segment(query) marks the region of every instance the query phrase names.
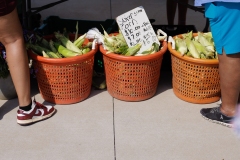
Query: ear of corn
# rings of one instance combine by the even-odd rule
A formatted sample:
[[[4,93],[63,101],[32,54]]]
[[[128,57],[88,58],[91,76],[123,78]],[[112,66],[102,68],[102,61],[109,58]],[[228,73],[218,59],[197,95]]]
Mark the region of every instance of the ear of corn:
[[[79,48],[81,48],[81,47],[84,42],[86,35],[87,34],[85,34],[81,36],[74,41],[73,44]]]
[[[187,47],[191,54],[194,58],[200,58],[200,55],[193,43],[191,39],[189,38],[187,38],[185,39]]]
[[[117,42],[114,36],[110,36],[112,37],[104,37],[104,44],[111,46],[114,46],[112,47],[117,46]]]
[[[49,42],[49,46],[51,50],[51,51],[56,53],[57,51],[58,50],[54,47],[54,43],[51,39]]]
[[[86,54],[87,53],[90,51],[90,48],[85,48],[83,49],[82,50],[82,54]]]
[[[124,54],[123,52],[123,55],[128,56],[132,56],[136,54],[140,49],[142,45],[143,44],[139,43],[133,46],[128,48]]]
[[[51,51],[45,51],[47,52],[43,51],[42,50],[43,57],[50,58],[62,58],[60,57],[55,53]]]
[[[114,51],[116,50],[111,46],[105,45],[104,46],[107,51],[106,53],[108,54],[109,53],[118,53]]]
[[[150,48],[140,53],[137,53],[136,56],[147,55],[155,53],[159,51],[159,49],[160,45],[154,42]]]
[[[126,45],[122,45],[118,47],[113,49],[113,52],[116,53],[121,54],[127,52],[127,49],[130,48]]]
[[[42,51],[42,53],[43,57],[48,58],[50,58],[48,54],[44,51]]]
[[[189,50],[186,54],[187,56],[192,57],[193,57],[190,51]]]
[[[152,54],[159,51],[160,49],[160,44],[154,42],[154,44],[153,42],[154,50],[151,54]]]
[[[59,56],[55,53],[50,51],[51,52],[47,52],[47,54],[48,54],[50,58],[61,58],[61,56]]]
[[[200,58],[203,59],[207,59],[205,54],[204,53],[200,53]]]
[[[59,33],[55,32],[55,37],[60,40],[64,47],[65,47],[69,50],[70,50],[79,54],[81,54],[81,50],[76,46],[67,38],[63,35]]]
[[[68,57],[73,57],[79,55],[79,53],[76,53],[66,48],[60,44],[56,43],[54,44],[60,54],[67,58]]]
[[[209,41],[209,42],[214,44],[213,37],[212,36],[212,32],[207,32],[202,35]]]
[[[39,36],[40,35],[36,35],[36,36],[38,43],[39,43],[43,46],[48,49],[50,49],[49,44],[49,42],[45,39],[44,38]]]
[[[200,54],[204,54],[205,56],[204,55],[205,58],[204,59],[208,58],[211,59],[212,59],[212,58],[214,55],[214,53],[207,50],[204,46],[200,44],[201,43],[195,40],[192,40],[193,43],[196,48]]]
[[[185,39],[177,38],[175,39],[177,51],[179,51],[180,52],[182,56],[187,53],[187,49],[188,51],[186,43],[184,40]]]
[[[185,40],[187,38],[192,39],[193,37],[192,31],[189,32],[184,34],[182,34],[182,36]]]
[[[203,35],[203,33],[199,32],[198,33],[198,40],[202,45],[206,47],[207,50],[211,52],[215,52],[214,45],[214,44],[209,42]]]
[[[88,42],[86,45],[82,46],[82,48],[92,48],[93,42]]]
[[[197,36],[193,36],[192,32],[188,33],[182,34],[182,38],[180,38],[176,36],[174,40],[175,40],[176,48],[175,48],[181,55],[185,54],[186,55],[194,58],[207,59],[217,59],[217,54],[215,50],[214,41],[213,43],[212,33],[210,32],[204,33],[200,32],[199,31]],[[186,47],[187,45],[187,50],[182,47],[183,45],[184,47],[184,43],[181,42],[185,42]],[[182,45],[179,45],[180,44]]]
[[[140,53],[143,55],[147,55],[151,54],[154,50],[154,46],[151,46],[150,48]]]
[[[32,49],[36,54],[37,52],[37,54],[42,56],[43,55],[42,51],[46,51],[44,52],[50,51],[50,50],[41,46],[37,44],[28,44],[28,48]]]
[[[62,53],[61,55],[58,51],[54,53],[60,58],[63,58]]]
[[[127,45],[127,43],[123,35],[122,34],[121,30],[119,30],[119,34],[115,36],[115,40],[118,42],[114,45],[117,46],[115,47]]]

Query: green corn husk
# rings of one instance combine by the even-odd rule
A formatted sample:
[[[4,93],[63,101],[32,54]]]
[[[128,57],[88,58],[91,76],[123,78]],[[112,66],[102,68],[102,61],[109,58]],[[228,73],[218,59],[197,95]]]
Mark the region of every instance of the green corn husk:
[[[192,57],[193,58],[192,54],[188,51],[186,54],[188,57]]]
[[[82,53],[85,54],[89,52],[90,52],[90,48],[84,48],[83,50],[82,48]]]
[[[78,22],[77,20],[76,26],[76,30],[75,37],[74,41],[76,41],[78,36]]]
[[[152,54],[159,51],[160,49],[160,44],[154,42],[153,44],[154,48],[154,52],[152,53],[150,54]]]
[[[51,50],[51,51],[56,53],[57,51],[58,50],[54,47],[54,43],[51,39],[49,42],[49,46]]]
[[[107,54],[110,53],[123,54],[123,55],[128,52],[127,49],[129,48],[126,41],[125,40],[125,39],[122,34],[120,30],[119,29],[119,34],[115,35],[110,35],[112,36],[108,35],[108,34],[104,29],[103,27],[104,33],[103,37],[104,45],[105,49],[107,50]]]
[[[128,48],[124,54],[123,52],[123,55],[128,56],[132,56],[136,54],[140,49],[142,45],[143,44],[139,43],[133,46]]]
[[[127,52],[127,49],[130,48],[126,45],[122,45],[117,48],[114,48],[114,51],[112,52],[119,54],[121,54]]]
[[[105,39],[106,38],[110,37],[102,25],[100,26],[102,27],[104,34]]]
[[[212,32],[205,32],[203,35],[209,42],[214,44],[213,37],[212,36]]]
[[[39,36],[40,35],[36,35],[37,40],[40,45],[50,50],[51,48],[49,46],[49,42],[45,39],[44,38]],[[41,52],[41,54],[42,54],[42,53]]]
[[[50,58],[62,58],[60,57],[55,53],[50,51],[44,52],[46,51],[42,51],[43,57]]]
[[[180,38],[177,37],[175,40],[176,46],[176,50],[181,53],[182,56],[187,53],[188,49],[186,43],[184,39]]]
[[[191,54],[194,58],[200,58],[200,55],[193,43],[191,39],[190,38],[186,38],[185,41],[188,49]]]
[[[154,42],[150,48],[144,51],[140,54],[136,54],[136,56],[139,55],[147,55],[155,53],[159,51],[159,49],[160,45]]]
[[[154,46],[152,45],[150,48],[142,52],[141,55],[147,55],[151,54],[154,50]]]
[[[62,58],[62,56],[58,56],[58,54],[56,54],[57,52],[56,53],[52,52],[46,52],[49,56],[51,58]]]
[[[63,55],[58,52],[55,52],[56,55],[60,58],[65,58],[62,56]]]
[[[60,40],[64,47],[68,48],[67,49],[77,53],[80,55],[81,54],[81,50],[76,46],[67,38],[63,35],[59,33],[56,32],[54,33],[56,38]]]
[[[54,43],[56,44],[54,44],[58,51],[62,56],[67,58],[68,57],[73,57],[79,55],[79,53],[76,53],[66,48],[60,44]]]
[[[105,49],[107,50],[106,54],[111,53],[118,53],[116,52],[115,52],[113,47],[111,46],[105,45]]]
[[[109,46],[113,46],[114,47],[118,45],[116,44],[118,44],[116,39],[115,36],[111,36],[109,37],[104,37],[104,44]]]
[[[203,59],[207,59],[211,58],[211,60],[214,55],[214,53],[209,51],[202,45],[201,44],[201,43],[195,40],[192,40],[193,43],[197,50],[200,54],[204,54],[205,56],[204,55],[205,58]]]
[[[214,44],[208,41],[203,35],[203,33],[199,32],[198,33],[198,41],[205,47],[206,47],[207,50],[211,52],[215,52]]]
[[[207,59],[206,55],[204,53],[200,53],[200,58],[203,59]]]
[[[190,39],[194,38],[193,37],[193,34],[191,30],[190,32],[183,34],[182,35],[183,39],[189,38]]]
[[[83,45],[85,38],[87,34],[85,32],[85,34],[81,36],[78,38],[76,38],[78,39],[74,41],[73,44],[79,48],[81,48],[82,44]]]
[[[37,54],[41,56],[43,56],[42,50],[43,51],[48,52],[52,50],[50,50],[37,44],[33,44],[29,43],[27,44],[27,48],[29,48],[35,52]]]
[[[44,51],[42,51],[42,53],[43,57],[48,58],[50,58],[48,54]]]

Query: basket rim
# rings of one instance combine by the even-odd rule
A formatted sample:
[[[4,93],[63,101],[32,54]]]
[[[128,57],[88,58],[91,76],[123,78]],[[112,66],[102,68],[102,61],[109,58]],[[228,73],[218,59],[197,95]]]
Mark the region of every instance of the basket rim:
[[[86,60],[92,57],[97,52],[98,46],[97,44],[95,48],[96,49],[89,51],[91,52],[86,53],[86,54],[73,57],[65,58],[46,58],[35,54],[30,50],[27,51],[30,57],[34,60],[40,62],[51,64],[71,64],[77,62],[81,62]]]
[[[142,56],[129,56],[119,55],[114,53],[110,53],[106,54],[107,50],[104,50],[103,46],[101,44],[100,46],[100,50],[103,55],[112,59],[119,60],[127,62],[140,62],[147,61],[155,59],[157,59],[162,56],[163,56],[164,53],[166,53],[168,47],[167,46],[167,42],[165,41],[162,42],[163,45],[161,49],[157,52],[153,54]]]
[[[177,51],[174,49],[172,49],[172,45],[169,41],[168,43],[168,50],[169,50],[171,54],[180,59],[185,61],[194,63],[203,64],[218,65],[219,63],[220,62],[216,59],[203,59],[193,58],[186,56],[181,56],[181,53]],[[177,35],[173,37],[174,39],[178,36],[178,37],[182,37],[182,34],[181,34]],[[197,36],[199,34],[197,33],[193,33],[193,36]]]
[[[36,55],[36,54],[31,51],[33,50],[27,50],[28,55],[34,60],[39,62],[51,64],[71,64],[84,61],[91,58],[92,57],[93,57],[98,50],[99,49],[99,45],[96,43],[95,45],[95,49],[93,49],[87,53],[86,54],[72,57],[64,58],[46,58],[42,56],[38,55]],[[54,36],[52,35],[43,36],[46,38],[50,38]],[[84,43],[85,43],[89,42],[88,38],[87,40],[86,38]]]

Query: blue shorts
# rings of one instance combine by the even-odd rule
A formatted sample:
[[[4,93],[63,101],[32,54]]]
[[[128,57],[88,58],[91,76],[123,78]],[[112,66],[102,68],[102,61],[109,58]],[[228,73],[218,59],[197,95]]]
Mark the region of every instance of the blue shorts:
[[[232,54],[239,53],[240,51],[240,3],[222,2],[215,2],[213,3],[206,3],[205,6],[205,17],[209,19],[211,31],[212,33],[216,49],[218,53],[218,54],[222,54],[223,48],[226,54]]]

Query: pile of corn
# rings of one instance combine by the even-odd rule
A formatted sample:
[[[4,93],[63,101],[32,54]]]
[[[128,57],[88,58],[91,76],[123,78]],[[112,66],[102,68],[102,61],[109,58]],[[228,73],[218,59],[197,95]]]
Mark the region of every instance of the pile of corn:
[[[200,32],[199,31],[197,36],[193,36],[192,32],[187,33],[183,34],[182,33],[182,38],[177,37],[175,38],[176,50],[181,53],[182,57],[184,55],[195,58],[204,59],[218,59],[213,40],[212,35],[212,33],[210,32],[204,33]]]
[[[140,53],[137,52],[141,49],[142,45],[141,43],[137,43],[137,44],[131,47],[128,47],[127,43],[125,39],[120,30],[119,29],[119,34],[115,35],[111,35],[111,37],[104,29],[103,42],[104,47],[108,52],[106,53],[115,53],[120,55],[131,56],[142,56],[152,54],[158,52],[160,48],[160,45],[156,43],[153,43],[151,47],[148,49]]]
[[[52,39],[48,41],[45,39],[37,35],[36,36],[37,39],[36,43],[27,43],[26,45],[27,49],[31,49],[35,54],[48,58],[65,58],[72,57],[80,55],[82,55],[89,52],[91,50],[92,46],[92,42],[88,42],[88,44],[84,45],[83,45],[86,35],[86,34],[83,35],[75,39],[73,42],[67,37],[63,34],[56,32],[54,33],[56,40],[52,40]]]

